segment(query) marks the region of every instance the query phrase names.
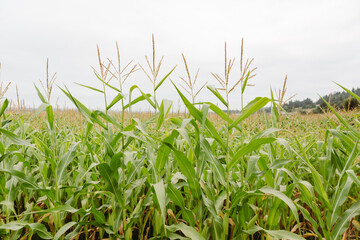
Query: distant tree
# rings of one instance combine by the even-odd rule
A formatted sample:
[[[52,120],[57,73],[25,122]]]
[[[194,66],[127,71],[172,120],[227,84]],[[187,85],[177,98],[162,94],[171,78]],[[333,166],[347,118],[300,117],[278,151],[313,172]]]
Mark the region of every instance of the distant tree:
[[[292,101],[289,102],[284,105],[284,109],[289,112],[294,111],[294,110],[299,108],[304,109],[311,109],[315,107],[316,106],[314,102],[309,98],[307,98],[301,101],[298,100]]]
[[[323,99],[327,101],[330,105],[338,109],[347,109],[345,102],[347,101],[349,104],[350,94],[345,91],[341,91],[343,92],[334,92],[330,94],[323,96]],[[326,109],[328,108],[326,103],[320,98],[319,99],[316,103],[321,107],[321,108]],[[353,87],[352,92],[355,93],[356,95],[360,95],[360,88],[354,89]],[[356,104],[356,102],[355,102],[351,104]]]
[[[297,111],[302,111],[308,109],[312,109],[312,113],[321,113],[325,110],[328,110],[328,106],[323,100],[323,99],[327,101],[332,106],[338,109],[346,109],[352,110],[358,107],[360,108],[360,103],[348,93],[345,91],[340,92],[335,92],[325,95],[320,98],[314,103],[309,97],[303,100],[292,100],[288,102],[283,105],[284,110],[288,112]],[[352,92],[359,96],[360,96],[360,88],[352,88]],[[270,112],[270,106],[264,109],[266,112]]]
[[[311,109],[315,107],[316,106],[314,102],[309,98],[308,98],[304,100],[303,101],[303,109]]]
[[[320,108],[320,106],[318,106],[312,110],[312,113],[317,114],[323,113],[323,109]]]
[[[360,107],[360,103],[357,99],[349,97],[349,98],[344,100],[342,106],[340,107],[346,110],[354,110],[356,108]]]

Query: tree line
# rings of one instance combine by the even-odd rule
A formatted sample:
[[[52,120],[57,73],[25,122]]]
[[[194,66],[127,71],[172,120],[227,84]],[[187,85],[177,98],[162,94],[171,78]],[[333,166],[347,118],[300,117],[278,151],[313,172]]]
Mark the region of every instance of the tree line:
[[[301,100],[292,100],[284,104],[283,107],[287,112],[300,111],[300,112],[304,111],[306,112],[310,110],[314,113],[320,113],[327,110],[329,108],[323,100],[323,99],[327,101],[332,106],[337,109],[348,110],[352,110],[360,107],[360,102],[345,91],[337,91],[323,96],[315,102],[308,98]],[[351,91],[357,95],[360,95],[360,88],[353,88]]]

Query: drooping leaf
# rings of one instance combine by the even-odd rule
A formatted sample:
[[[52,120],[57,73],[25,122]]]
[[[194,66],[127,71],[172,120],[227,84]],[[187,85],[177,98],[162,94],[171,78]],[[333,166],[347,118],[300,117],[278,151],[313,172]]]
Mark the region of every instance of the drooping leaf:
[[[30,228],[34,233],[38,234],[39,237],[43,239],[53,239],[53,236],[47,230],[45,226],[45,225],[38,223],[33,223],[15,222],[11,222],[3,225],[0,225],[0,229],[3,229],[15,231],[19,230],[23,228]]]
[[[1,128],[0,129],[0,133],[4,134],[13,144],[18,145],[32,147],[34,146],[29,142],[20,138],[13,133]]]
[[[57,232],[54,237],[54,240],[57,240],[58,239],[64,234],[72,227],[78,223],[75,222],[69,222],[67,223],[60,228]]]
[[[257,232],[260,231],[264,231],[271,236],[275,238],[281,239],[298,240],[306,240],[299,235],[298,235],[289,231],[283,230],[267,230],[261,227],[257,226],[253,226],[252,228],[244,231],[246,233],[250,235],[252,235]]]
[[[269,194],[274,196],[280,199],[285,203],[286,203],[292,212],[298,223],[299,223],[299,217],[297,213],[297,209],[295,205],[289,197],[288,197],[283,193],[272,188],[268,187],[265,186],[258,190],[266,194]]]
[[[167,230],[171,232],[181,231],[183,234],[191,239],[196,240],[205,240],[205,238],[198,232],[192,227],[188,226],[183,223],[180,223],[176,225],[166,226]]]
[[[41,188],[34,180],[34,179],[28,176],[27,176],[22,172],[15,170],[0,169],[0,172],[4,172],[9,174],[15,177],[20,181],[28,188],[36,190],[40,190]]]

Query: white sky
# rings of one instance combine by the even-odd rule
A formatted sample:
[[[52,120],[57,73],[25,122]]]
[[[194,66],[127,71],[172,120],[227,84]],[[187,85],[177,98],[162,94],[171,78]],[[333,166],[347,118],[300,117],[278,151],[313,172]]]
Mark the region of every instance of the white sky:
[[[57,85],[65,84],[75,96],[92,109],[102,107],[102,95],[80,87],[73,83],[77,82],[97,87],[101,86],[94,75],[89,65],[97,67],[97,58],[96,45],[99,44],[102,56],[115,60],[115,41],[119,43],[123,63],[133,59],[135,63],[146,64],[144,55],[151,56],[151,34],[155,33],[157,57],[165,56],[160,76],[164,76],[174,65],[179,65],[170,77],[176,82],[180,82],[179,76],[186,76],[180,53],[185,53],[192,75],[200,67],[199,84],[208,80],[211,85],[220,86],[209,72],[223,74],[224,42],[228,42],[228,56],[237,58],[231,78],[233,82],[238,80],[241,37],[245,39],[245,57],[255,57],[254,66],[258,67],[257,76],[250,81],[257,86],[248,88],[245,93],[245,100],[249,101],[258,96],[269,96],[270,86],[277,89],[281,87],[286,73],[288,76],[288,96],[297,94],[296,98],[301,100],[308,97],[317,100],[319,96],[334,91],[340,90],[333,82],[337,82],[349,88],[360,87],[360,1],[329,0],[325,1],[262,0],[244,1],[202,1],[140,0],[126,1],[96,1],[64,0],[60,1],[40,0],[0,0],[0,62],[2,63],[1,82],[13,82],[6,96],[11,99],[16,100],[15,84],[19,86],[19,93],[28,105],[40,105],[33,83],[45,78],[46,57],[50,58],[50,72],[58,72]],[[153,87],[142,71],[138,71],[128,80],[126,87],[137,84],[146,92],[150,92]],[[171,84],[167,81],[158,92],[158,98],[172,99],[177,108],[179,98]],[[51,102],[68,107],[72,106],[58,89],[55,89]],[[206,89],[199,95],[198,100],[217,102],[211,93]],[[231,108],[236,109],[240,107],[239,88],[231,97]],[[148,104],[140,104],[138,110],[149,110]]]

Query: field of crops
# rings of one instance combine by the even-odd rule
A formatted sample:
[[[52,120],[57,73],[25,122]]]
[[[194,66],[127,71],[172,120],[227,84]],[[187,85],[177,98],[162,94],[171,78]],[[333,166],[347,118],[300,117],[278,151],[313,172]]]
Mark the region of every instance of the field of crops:
[[[151,72],[148,76],[154,85],[153,93],[145,93],[136,85],[130,88],[129,100],[124,98],[122,86],[128,75],[121,75],[120,64],[117,72],[118,86],[105,80],[110,66],[100,64],[100,72],[95,74],[104,88],[84,87],[104,95],[105,111],[91,110],[81,103],[71,91],[65,87],[61,90],[73,103],[77,111],[54,111],[50,101],[52,83],[45,85],[43,92],[36,88],[42,104],[36,112],[25,112],[7,111],[9,101],[2,98],[0,138],[0,239],[328,239],[358,239],[360,230],[360,167],[359,146],[360,134],[359,111],[338,112],[329,105],[329,112],[321,115],[285,115],[281,109],[281,98],[258,97],[245,106],[239,114],[230,114],[229,97],[239,82],[241,98],[251,74],[250,68],[245,66],[242,80],[234,85],[227,79],[233,63],[225,57],[225,74],[223,78],[213,73],[220,85],[220,89],[209,86],[203,90],[215,95],[221,104],[219,106],[209,102],[196,103],[195,83],[190,77],[186,82],[189,95],[176,84],[172,84],[187,109],[187,114],[170,114],[172,103],[167,100],[159,100],[156,91],[172,72],[157,81],[157,68],[148,61]],[[149,103],[154,110],[151,114],[137,114],[131,111],[131,107],[141,101]],[[114,99],[107,99],[106,91],[110,88],[118,93]],[[272,105],[271,114],[259,112],[267,103]],[[135,89],[141,94],[136,98],[131,100],[131,94]],[[111,112],[115,107],[124,111]]]

